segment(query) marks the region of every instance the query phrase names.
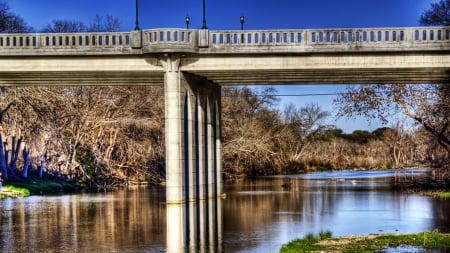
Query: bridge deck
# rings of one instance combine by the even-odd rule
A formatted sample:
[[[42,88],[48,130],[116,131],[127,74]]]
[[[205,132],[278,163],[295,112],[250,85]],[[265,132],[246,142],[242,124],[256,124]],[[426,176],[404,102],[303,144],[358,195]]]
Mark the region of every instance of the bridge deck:
[[[164,81],[164,72],[159,60],[163,55],[171,54],[181,58],[181,70],[201,76],[223,85],[244,84],[313,83],[362,83],[385,82],[448,82],[450,78],[450,27],[409,27],[404,28],[326,29],[319,29],[259,31],[218,31],[175,29],[164,29],[137,31],[120,33],[32,34],[0,34],[0,85],[55,84],[77,84],[116,85],[131,84],[162,85]]]

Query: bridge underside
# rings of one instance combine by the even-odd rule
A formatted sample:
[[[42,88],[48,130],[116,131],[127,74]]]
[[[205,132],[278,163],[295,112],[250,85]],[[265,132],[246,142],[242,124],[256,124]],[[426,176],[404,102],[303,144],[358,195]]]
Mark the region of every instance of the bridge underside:
[[[429,53],[413,54],[348,54],[287,55],[275,57],[252,57],[248,56],[232,57],[223,56],[219,58],[205,57],[198,59],[186,59],[187,64],[181,70],[201,76],[221,85],[266,84],[357,84],[380,83],[448,83],[450,79],[450,55]]]
[[[250,55],[239,55],[235,56],[223,55],[191,56],[177,55],[180,59],[180,70],[185,73],[193,74],[220,85],[273,84],[341,84],[392,83],[448,83],[450,79],[450,55],[430,53],[366,54],[318,54],[314,55],[304,54],[259,57]],[[0,58],[0,86],[37,85],[164,85],[164,69],[160,62],[164,55],[147,55],[143,57],[126,58],[110,56],[98,59],[87,57],[39,58],[25,57],[20,59]]]
[[[103,85],[107,86],[116,85],[158,85],[162,86],[164,83],[164,72],[130,71],[125,72],[117,71],[76,71],[78,72],[70,71],[37,71],[33,72],[15,72],[1,73],[0,86],[19,86],[42,85],[54,85],[58,86],[65,85]]]
[[[260,84],[362,84],[385,83],[447,83],[450,79],[450,71],[444,68],[440,69],[425,69],[421,68],[403,69],[391,68],[393,69],[367,69],[363,70],[357,69],[347,69],[343,70],[335,69],[307,70],[285,70],[281,71],[273,70],[267,70],[241,71],[237,70],[224,73],[213,71],[194,71],[193,73],[213,81],[222,85],[237,85]]]
[[[201,70],[197,71],[183,71],[206,79],[217,84],[226,86],[237,85],[270,84],[360,84],[387,83],[448,83],[450,80],[450,70],[446,68],[418,68],[402,69],[392,68],[390,69],[347,69],[343,70],[335,69],[305,70],[254,70],[250,71],[230,70],[226,72]],[[34,73],[10,72],[1,74],[0,86],[56,85],[104,85],[108,86],[119,85],[155,85],[160,86],[164,85],[164,72],[151,73],[139,71],[127,72],[104,72],[88,71],[86,72],[38,72]]]

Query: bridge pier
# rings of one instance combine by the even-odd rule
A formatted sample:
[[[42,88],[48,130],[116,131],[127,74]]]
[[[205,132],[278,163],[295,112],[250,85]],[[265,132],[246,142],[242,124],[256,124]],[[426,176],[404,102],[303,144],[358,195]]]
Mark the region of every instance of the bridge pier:
[[[166,175],[166,192],[167,204],[178,204],[218,197],[223,194],[222,180],[221,137],[221,120],[220,116],[221,98],[221,90],[220,86],[202,78],[180,71],[180,58],[172,55],[161,60],[165,73],[165,84],[164,88],[165,100]],[[207,212],[208,208],[198,210],[203,218],[203,212]]]

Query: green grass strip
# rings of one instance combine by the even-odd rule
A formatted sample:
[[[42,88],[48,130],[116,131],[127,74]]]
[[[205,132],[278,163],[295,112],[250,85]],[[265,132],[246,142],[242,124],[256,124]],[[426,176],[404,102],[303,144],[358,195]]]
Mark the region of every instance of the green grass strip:
[[[414,234],[400,234],[376,235],[364,236],[331,238],[331,232],[327,232],[327,236],[324,236],[309,234],[303,238],[294,240],[282,246],[280,253],[291,253],[298,252],[302,253],[322,251],[324,252],[331,251],[337,251],[345,253],[356,253],[373,252],[388,247],[395,248],[401,245],[415,246],[430,249],[437,249],[446,248],[450,249],[450,235],[434,231],[430,232],[425,232]]]
[[[2,191],[0,193],[0,199],[2,199],[10,197],[14,198],[19,197],[25,197],[30,195],[30,191],[29,190],[25,188],[19,187],[12,185],[5,185],[2,187]]]
[[[300,253],[318,251],[325,249],[325,247],[317,243],[321,241],[326,239],[331,238],[332,234],[330,231],[324,231],[322,232],[321,232],[317,235],[312,234],[308,234],[303,238],[294,240],[288,243],[289,244],[282,245],[280,252],[285,253]]]

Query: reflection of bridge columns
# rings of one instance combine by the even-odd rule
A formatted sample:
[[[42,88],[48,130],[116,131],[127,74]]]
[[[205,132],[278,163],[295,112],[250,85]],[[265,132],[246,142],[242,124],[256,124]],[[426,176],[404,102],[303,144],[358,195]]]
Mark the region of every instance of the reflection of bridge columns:
[[[221,162],[221,153],[220,94],[220,86],[198,77],[180,71],[180,58],[173,56],[169,56],[161,61],[165,71],[165,112],[166,158],[166,183],[167,203],[169,204],[178,203],[176,204],[216,197],[222,195]]]
[[[213,199],[201,200],[195,202],[191,202],[184,204],[167,204],[167,222],[166,241],[167,245],[166,252],[170,253],[189,252],[223,252],[223,248],[222,244],[223,240],[223,227],[222,198],[211,198]],[[204,217],[201,216],[199,210],[207,210]]]

